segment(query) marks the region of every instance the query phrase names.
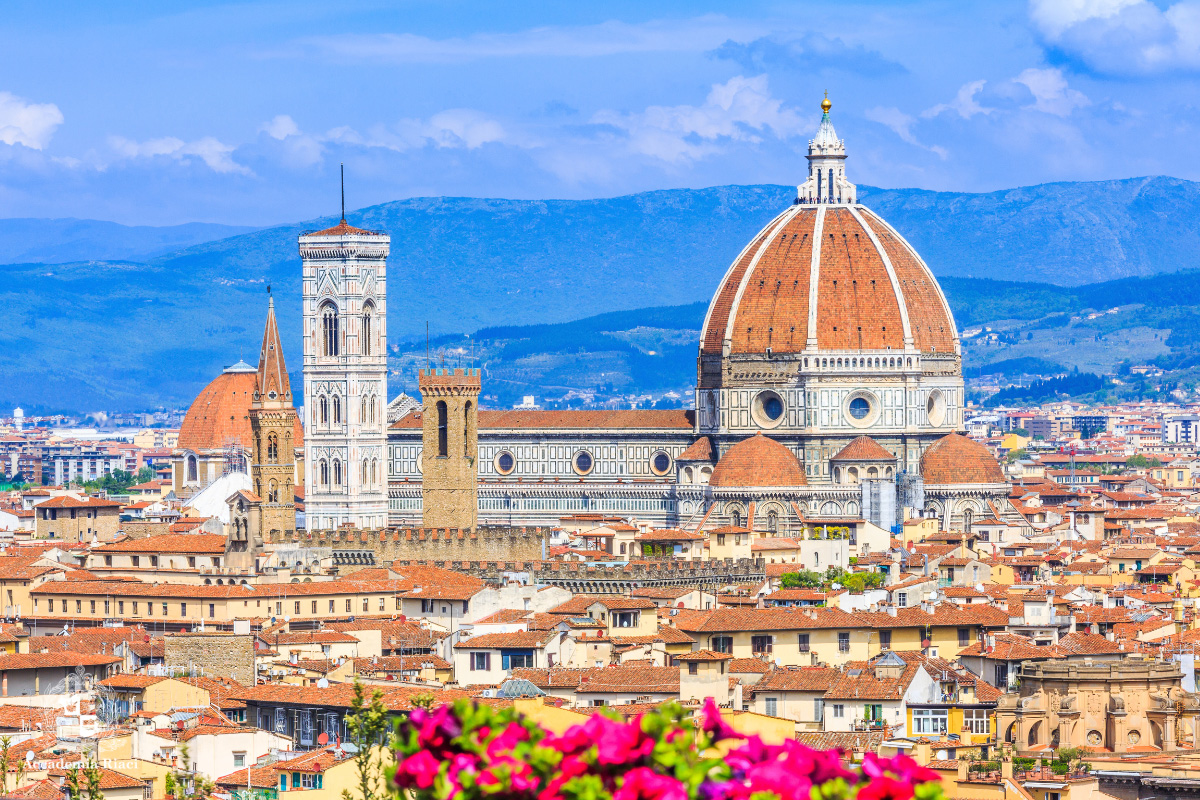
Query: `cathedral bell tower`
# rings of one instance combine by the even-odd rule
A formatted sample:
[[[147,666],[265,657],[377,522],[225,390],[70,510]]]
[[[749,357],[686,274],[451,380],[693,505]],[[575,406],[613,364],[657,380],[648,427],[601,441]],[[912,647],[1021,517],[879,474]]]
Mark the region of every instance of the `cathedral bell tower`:
[[[307,530],[330,530],[346,525],[371,529],[385,528],[388,514],[386,442],[387,374],[386,302],[386,262],[391,245],[388,234],[352,227],[343,218],[337,226],[299,236],[299,249],[303,264],[305,462],[306,524]]]
[[[419,372],[419,386],[422,397],[423,448],[421,457],[422,481],[423,527],[473,530],[477,527],[478,509],[478,400],[481,389],[480,371],[476,369],[426,369]]]

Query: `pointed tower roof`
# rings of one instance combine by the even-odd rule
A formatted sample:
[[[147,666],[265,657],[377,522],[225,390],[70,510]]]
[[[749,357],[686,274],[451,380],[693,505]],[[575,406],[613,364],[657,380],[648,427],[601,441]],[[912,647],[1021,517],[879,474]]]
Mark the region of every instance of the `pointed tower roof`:
[[[288,406],[291,406],[292,396],[274,310],[273,297],[269,301],[268,312],[258,365],[254,399],[257,405],[273,402]]]

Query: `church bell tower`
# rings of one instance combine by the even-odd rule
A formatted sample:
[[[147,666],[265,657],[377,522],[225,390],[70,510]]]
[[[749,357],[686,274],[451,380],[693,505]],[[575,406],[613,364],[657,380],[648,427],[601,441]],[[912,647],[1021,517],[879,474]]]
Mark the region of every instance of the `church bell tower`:
[[[386,262],[391,245],[388,234],[350,226],[343,217],[338,226],[299,236],[299,249],[303,264],[305,461],[306,523],[307,530],[329,530],[348,524],[360,528],[384,528],[387,523],[386,409],[387,405]]]

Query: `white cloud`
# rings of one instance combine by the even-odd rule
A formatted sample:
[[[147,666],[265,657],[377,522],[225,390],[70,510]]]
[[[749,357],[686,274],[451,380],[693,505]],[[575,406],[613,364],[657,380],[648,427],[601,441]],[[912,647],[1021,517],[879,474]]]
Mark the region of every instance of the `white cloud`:
[[[215,172],[225,174],[250,174],[249,170],[233,161],[232,154],[235,148],[224,144],[212,137],[205,137],[188,143],[176,137],[165,137],[139,142],[117,136],[109,137],[109,144],[119,157],[130,160],[143,158],[166,157],[181,161],[194,157],[199,159]]]
[[[1093,20],[1107,20],[1117,15],[1126,8],[1137,5],[1144,0],[1030,0],[1030,16],[1038,27],[1047,35],[1058,36],[1074,25]]]
[[[543,57],[585,58],[649,52],[701,52],[717,47],[732,37],[753,37],[765,34],[764,26],[731,20],[719,15],[706,15],[694,19],[646,22],[638,24],[613,21],[583,26],[548,26],[507,33],[480,33],[469,36],[438,39],[407,33],[391,33],[310,37],[301,40],[301,46],[277,55],[292,55],[296,52],[312,51],[342,60],[356,61],[365,60],[395,63],[463,63],[488,58]]]
[[[0,142],[10,145],[20,144],[30,148],[40,150],[45,148],[56,129],[64,120],[63,114],[55,104],[33,104],[8,92],[0,92]]]
[[[1030,19],[1048,44],[1091,70],[1116,75],[1157,73],[1167,71],[1200,69],[1200,1],[1182,0],[1163,7],[1149,0],[1030,0]]]
[[[1061,70],[1055,68],[1045,69],[1029,68],[1019,74],[1013,81],[1026,86],[1035,97],[1034,109],[1059,116],[1068,116],[1074,109],[1090,105],[1091,101],[1081,92],[1069,88]]]
[[[922,112],[921,116],[927,118],[935,117],[947,111],[953,112],[963,119],[969,119],[977,114],[990,114],[993,109],[984,107],[975,100],[975,96],[981,91],[986,84],[986,80],[976,80],[963,85],[958,91],[955,98],[948,103],[938,104]]]
[[[875,107],[864,110],[864,116],[870,120],[886,126],[898,135],[902,141],[907,143],[933,152],[943,159],[947,156],[947,151],[939,146],[929,146],[920,142],[912,132],[912,128],[919,120],[893,107]]]
[[[296,135],[300,134],[300,129],[293,119],[288,115],[277,115],[271,120],[260,127],[260,131],[264,132],[276,140],[282,140],[290,136]]]
[[[406,118],[393,125],[379,125],[372,127],[365,136],[352,128],[343,126],[331,130],[322,137],[324,141],[368,147],[380,147],[401,152],[423,147],[476,149],[486,144],[506,142],[509,138],[506,129],[499,121],[477,110],[459,108],[441,111],[427,119]],[[507,143],[527,146],[531,142],[515,140]]]
[[[768,129],[779,139],[796,135],[805,127],[802,118],[794,111],[783,106],[783,102],[771,95],[766,74],[750,78],[737,76],[722,84],[714,84],[703,105],[652,106],[639,113],[624,114],[613,111],[600,111],[593,116],[592,123],[611,126],[625,132],[631,150],[671,163],[693,160],[715,152],[720,139],[756,143]]]

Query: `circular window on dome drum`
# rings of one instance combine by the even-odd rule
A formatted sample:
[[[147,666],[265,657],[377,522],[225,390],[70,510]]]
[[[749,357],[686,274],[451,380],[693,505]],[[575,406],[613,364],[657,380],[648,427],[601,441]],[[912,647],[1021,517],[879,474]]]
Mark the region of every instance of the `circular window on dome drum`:
[[[671,468],[672,462],[671,457],[664,451],[658,451],[651,457],[650,466],[653,473],[660,476],[667,474]]]
[[[515,459],[512,453],[508,451],[502,451],[495,456],[494,465],[497,472],[502,475],[510,475],[515,469]]]
[[[778,426],[783,422],[785,409],[784,401],[778,393],[770,390],[763,390],[756,395],[753,403],[752,414],[757,425],[764,428],[773,428]]]
[[[580,475],[587,475],[594,469],[594,460],[592,455],[586,450],[582,450],[575,453],[572,460],[572,465],[575,472]]]
[[[868,427],[877,421],[879,414],[879,404],[877,398],[871,393],[864,391],[859,391],[849,394],[844,402],[843,409],[844,417],[850,425],[861,428]]]
[[[929,393],[926,404],[927,418],[929,424],[934,427],[939,427],[943,425],[945,421],[947,413],[947,404],[944,396],[939,390],[934,390]]]

